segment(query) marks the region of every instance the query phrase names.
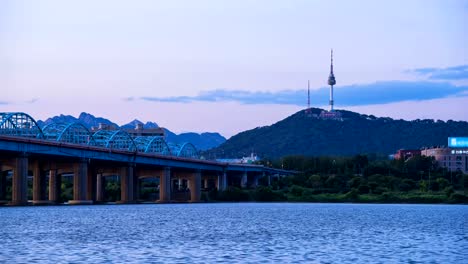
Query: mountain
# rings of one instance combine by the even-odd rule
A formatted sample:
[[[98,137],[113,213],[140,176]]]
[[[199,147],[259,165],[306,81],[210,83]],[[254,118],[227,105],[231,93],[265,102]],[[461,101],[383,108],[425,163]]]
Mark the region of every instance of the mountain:
[[[426,146],[446,145],[448,136],[468,136],[468,122],[461,121],[419,120],[407,121],[388,118],[377,118],[371,115],[363,115],[348,111],[339,110],[344,120],[321,119],[308,116],[304,111],[298,112],[289,117],[270,126],[260,127],[237,134],[218,147],[208,151],[206,155],[226,158],[241,157],[254,152],[262,158],[276,158],[288,155],[349,155],[369,153],[376,153],[387,154],[394,153],[399,149],[417,149]],[[321,109],[312,108],[312,113],[316,115],[320,114]]]
[[[135,128],[137,124],[143,124],[143,128],[148,129],[157,128],[159,127],[157,123],[153,122],[147,122],[146,124],[136,119],[134,119],[134,120],[126,124],[121,126],[120,128],[125,129],[133,129]]]
[[[87,127],[89,129],[94,126],[94,127],[98,127],[99,123],[107,124],[116,127],[118,127],[118,125],[114,123],[107,119],[99,117],[96,117],[88,113],[82,112],[79,116],[78,118],[68,115],[62,115],[53,117],[48,119],[44,121],[39,120],[37,122],[40,127],[42,127],[51,123],[70,123],[77,122],[81,123]]]
[[[182,133],[178,135],[172,132],[167,129],[165,129],[166,136],[166,140],[169,142],[179,143],[189,142],[193,144],[197,149],[201,150],[205,150],[213,148],[218,146],[226,141],[226,139],[218,133],[210,133],[206,132],[201,134],[190,132],[186,133]]]
[[[199,134],[195,133],[183,133],[178,135],[167,129],[164,129],[166,133],[166,141],[169,142],[181,144],[187,142],[191,143],[199,150],[205,150],[219,146],[222,143],[226,141],[226,139],[218,133],[203,133]],[[88,113],[82,112],[78,118],[68,115],[62,115],[49,118],[44,121],[39,120],[37,122],[40,127],[44,127],[46,125],[54,122],[57,123],[69,123],[78,122],[83,124],[89,129],[92,127],[98,127],[100,122],[111,126],[112,127],[119,128],[119,126],[107,119],[100,117],[96,117]],[[137,124],[142,124],[144,123],[136,119],[120,127],[122,129],[134,129]],[[158,124],[154,122],[146,122],[143,126],[145,129],[158,128]]]
[[[78,122],[79,121],[89,128],[92,127],[98,127],[100,123],[101,123],[113,126],[118,127],[118,125],[114,123],[107,119],[100,117],[96,117],[90,114],[83,112],[82,112],[78,118]]]

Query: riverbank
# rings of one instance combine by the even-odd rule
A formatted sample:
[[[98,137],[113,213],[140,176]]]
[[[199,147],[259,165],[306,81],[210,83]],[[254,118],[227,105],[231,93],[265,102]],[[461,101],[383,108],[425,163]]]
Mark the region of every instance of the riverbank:
[[[360,194],[357,190],[353,189],[345,193],[315,193],[314,189],[302,188],[290,188],[282,190],[273,190],[269,187],[262,187],[252,190],[244,190],[234,187],[229,187],[227,190],[219,192],[217,190],[202,193],[202,200],[209,202],[246,202],[250,201],[255,202],[309,202],[332,203],[400,203],[404,204],[408,203],[413,204],[468,204],[468,196],[457,192],[386,192],[379,194]]]

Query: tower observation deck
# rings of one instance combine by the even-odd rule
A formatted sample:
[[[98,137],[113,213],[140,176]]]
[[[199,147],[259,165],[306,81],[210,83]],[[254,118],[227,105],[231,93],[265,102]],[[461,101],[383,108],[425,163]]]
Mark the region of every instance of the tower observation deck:
[[[330,73],[328,79],[328,85],[330,85],[330,92],[329,107],[329,111],[324,110],[324,112],[323,110],[318,118],[327,119],[342,120],[342,117],[340,112],[334,110],[334,94],[333,87],[336,83],[336,81],[333,70],[333,50],[331,50],[331,56]]]

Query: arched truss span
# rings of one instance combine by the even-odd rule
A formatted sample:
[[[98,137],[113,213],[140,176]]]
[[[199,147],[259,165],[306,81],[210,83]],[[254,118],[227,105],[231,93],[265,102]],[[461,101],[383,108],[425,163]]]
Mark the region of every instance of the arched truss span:
[[[92,137],[91,133],[83,124],[79,123],[71,123],[67,124],[63,123],[52,123],[42,128],[44,134],[44,138],[48,140],[53,140],[59,142],[64,142],[78,144],[83,144],[96,145]]]
[[[0,134],[6,135],[26,137],[33,138],[43,138],[43,133],[37,123],[32,117],[25,113],[19,112],[15,112],[11,113],[0,113]]]
[[[111,131],[107,130],[100,130],[92,135],[93,141],[96,146],[104,147],[114,149],[126,150],[134,152],[137,151],[137,147],[131,136],[126,132],[122,130],[116,130]]]
[[[188,142],[185,143],[183,143],[180,147],[179,145],[175,146],[173,153],[177,155],[175,156],[181,157],[194,158],[198,158],[198,153],[194,145]]]
[[[137,148],[139,152],[151,153],[156,153],[164,155],[171,155],[171,153],[170,149],[168,145],[165,141],[163,137],[159,136],[150,137],[144,136],[139,136],[135,138],[134,137],[134,141],[137,146]]]

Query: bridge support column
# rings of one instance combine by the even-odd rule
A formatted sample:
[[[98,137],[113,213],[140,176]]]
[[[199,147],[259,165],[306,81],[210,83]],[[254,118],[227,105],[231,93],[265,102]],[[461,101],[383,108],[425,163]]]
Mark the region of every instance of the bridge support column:
[[[70,203],[68,204],[75,205],[92,204],[92,200],[87,200],[87,196],[86,193],[87,189],[88,171],[88,165],[86,161],[87,160],[81,160],[81,161],[75,164],[74,164],[73,195],[74,199],[68,202]]]
[[[270,175],[266,176],[269,178],[267,178],[268,180],[268,186],[271,186],[271,176]]]
[[[132,166],[128,166],[120,169],[121,192],[121,199],[118,203],[134,203],[134,185],[133,187],[134,179],[134,171]]]
[[[27,184],[28,164],[28,160],[27,156],[23,155],[15,159],[15,166],[13,171],[12,188],[12,198],[11,205],[27,205]]]
[[[164,203],[168,202],[170,201],[171,193],[171,183],[170,178],[171,171],[170,167],[165,167],[162,172],[160,178],[160,198],[157,202]]]
[[[258,182],[259,176],[257,175],[255,175],[253,179],[252,186],[253,188],[257,188],[258,186]]]
[[[6,179],[6,175],[2,168],[1,162],[0,164],[0,204],[3,204],[7,203],[6,198],[6,186],[7,182]]]
[[[206,177],[203,181],[203,188],[206,189],[208,188],[208,180]]]
[[[178,190],[181,191],[182,190],[183,180],[184,179],[180,178],[178,180]]]
[[[105,201],[104,192],[104,179],[102,173],[98,173],[96,179],[96,201],[100,203],[101,203]]]
[[[223,171],[223,174],[221,176],[221,188],[218,188],[222,191],[226,190],[228,184],[227,183],[227,172],[225,171]]]
[[[60,199],[60,193],[61,185],[60,176],[57,175],[57,170],[52,169],[50,170],[49,171],[49,203],[58,203]]]
[[[33,204],[36,205],[42,205],[50,203],[48,202],[50,201],[44,199],[45,193],[45,176],[43,173],[41,165],[37,160],[34,164],[33,171]]]
[[[246,188],[247,186],[248,179],[247,176],[247,172],[244,172],[241,178],[241,188]]]
[[[190,202],[200,202],[201,194],[201,171],[197,170],[192,176],[189,184],[191,185],[189,187],[191,195],[191,199]]]
[[[92,168],[88,168],[87,175],[87,182],[86,199],[94,202],[95,200],[96,202],[96,187],[97,181],[95,168],[94,167]]]
[[[222,174],[218,174],[218,178],[216,186],[217,189],[218,187],[218,191],[222,191],[226,190],[227,182],[227,176],[225,171],[224,170]]]
[[[141,182],[136,171],[134,170],[133,184],[134,190],[134,199],[137,203],[140,198],[140,190]]]

